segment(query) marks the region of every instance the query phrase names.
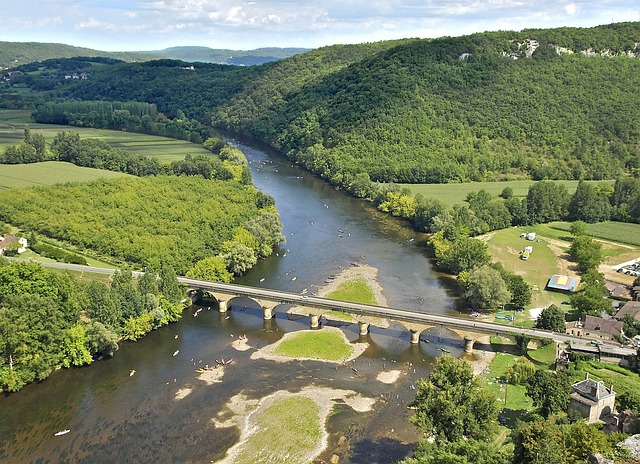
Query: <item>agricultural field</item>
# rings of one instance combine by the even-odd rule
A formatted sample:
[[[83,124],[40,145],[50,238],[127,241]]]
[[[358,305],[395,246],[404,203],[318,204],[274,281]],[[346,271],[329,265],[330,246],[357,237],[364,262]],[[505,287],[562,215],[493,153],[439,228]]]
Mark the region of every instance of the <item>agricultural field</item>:
[[[640,224],[609,221],[592,224],[587,224],[587,233],[594,238],[632,245],[640,248]],[[566,232],[570,230],[571,223],[565,222],[556,222],[548,224],[551,227]]]
[[[70,163],[64,162],[49,161],[47,162],[17,165],[1,165],[0,174],[0,191],[16,188],[43,185],[50,185],[71,182],[80,182],[91,181],[100,178],[107,178],[129,176],[126,174],[103,170],[76,166]]]
[[[514,181],[492,182],[477,182],[450,184],[397,184],[401,187],[408,187],[414,195],[419,193],[425,197],[435,198],[448,206],[463,203],[470,192],[476,192],[483,189],[493,196],[498,196],[506,187],[510,187],[513,191],[514,196],[519,197],[526,197],[529,187],[537,181],[530,180],[512,180]],[[577,187],[579,181],[560,180],[554,182],[564,184],[567,188],[569,194],[573,194]],[[593,181],[593,183],[603,183],[613,185],[614,181]]]
[[[28,124],[32,133],[41,133],[49,145],[59,132],[68,131],[78,132],[81,138],[96,138],[105,140],[108,144],[115,148],[124,150],[130,154],[156,158],[165,163],[184,159],[185,154],[214,156],[211,152],[205,149],[200,145],[181,140],[164,137],[110,130],[58,125],[42,124],[30,122],[30,112],[26,111],[0,110],[0,150],[4,150],[7,146],[14,145],[20,142],[24,135],[24,125]]]

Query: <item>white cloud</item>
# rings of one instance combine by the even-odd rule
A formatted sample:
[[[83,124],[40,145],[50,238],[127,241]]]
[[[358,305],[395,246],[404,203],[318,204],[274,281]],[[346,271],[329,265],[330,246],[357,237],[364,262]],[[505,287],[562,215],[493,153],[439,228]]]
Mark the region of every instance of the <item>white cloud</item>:
[[[102,48],[107,44],[110,50],[147,49],[176,45],[203,45],[218,48],[254,48],[262,46],[291,46],[314,47],[336,43],[354,43],[406,37],[435,37],[445,35],[458,35],[488,30],[573,26],[589,27],[614,21],[640,20],[639,0],[538,0],[534,3],[523,0],[90,0],[22,0],[0,16],[0,40],[21,41],[48,41],[65,39],[67,43]]]

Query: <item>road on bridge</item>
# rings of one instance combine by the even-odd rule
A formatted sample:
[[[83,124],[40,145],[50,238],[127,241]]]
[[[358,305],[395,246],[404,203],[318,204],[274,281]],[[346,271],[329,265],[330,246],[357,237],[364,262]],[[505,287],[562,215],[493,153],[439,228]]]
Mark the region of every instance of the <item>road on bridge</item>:
[[[591,340],[567,334],[538,329],[513,326],[463,318],[423,313],[411,310],[377,306],[334,300],[325,298],[269,289],[233,284],[204,281],[179,276],[178,281],[196,289],[215,291],[251,298],[265,299],[279,303],[306,306],[314,308],[341,311],[355,315],[385,318],[398,321],[420,324],[427,326],[443,326],[470,332],[514,336],[518,335],[533,338],[551,339],[558,343],[568,343],[582,345],[588,345]],[[61,263],[49,263],[41,262],[43,266],[77,271],[106,274],[113,274],[116,270],[112,269]],[[620,348],[613,344],[618,352],[628,355],[635,355],[636,351],[632,349]],[[143,272],[133,271],[134,276],[141,276]],[[22,261],[18,259],[9,260]]]

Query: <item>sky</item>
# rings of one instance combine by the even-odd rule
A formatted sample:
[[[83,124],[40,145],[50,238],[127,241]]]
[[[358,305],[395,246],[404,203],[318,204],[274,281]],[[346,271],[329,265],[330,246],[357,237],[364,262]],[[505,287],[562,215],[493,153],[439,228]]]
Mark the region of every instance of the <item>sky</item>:
[[[173,46],[198,46],[243,50],[265,47],[290,47],[317,48],[326,45],[360,43],[403,38],[429,38],[464,35],[476,32],[500,30],[520,30],[525,28],[586,27],[625,21],[640,21],[640,0],[340,0],[22,0],[16,1],[0,0],[0,41],[61,43],[107,51],[131,51],[158,50]]]

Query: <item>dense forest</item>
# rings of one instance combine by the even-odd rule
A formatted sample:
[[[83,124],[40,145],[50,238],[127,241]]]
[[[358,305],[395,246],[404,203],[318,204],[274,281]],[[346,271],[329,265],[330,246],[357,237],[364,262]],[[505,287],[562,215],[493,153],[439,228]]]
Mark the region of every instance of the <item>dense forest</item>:
[[[242,274],[261,257],[265,257],[283,240],[281,232],[282,226],[272,198],[249,186],[233,181],[206,180],[201,176],[157,176],[143,178],[121,178],[91,182],[11,190],[3,194],[0,216],[1,220],[70,244],[81,250],[87,249],[140,267],[160,261],[172,266],[182,276],[201,260],[218,256],[231,274]]]
[[[171,266],[148,266],[148,272],[137,280],[133,280],[131,271],[117,271],[109,285],[95,281],[81,283],[68,274],[53,271],[35,263],[10,263],[0,256],[0,393],[17,391],[29,382],[45,380],[54,368],[86,365],[97,359],[113,356],[121,340],[136,340],[149,331],[177,320],[181,317],[183,292]]]

